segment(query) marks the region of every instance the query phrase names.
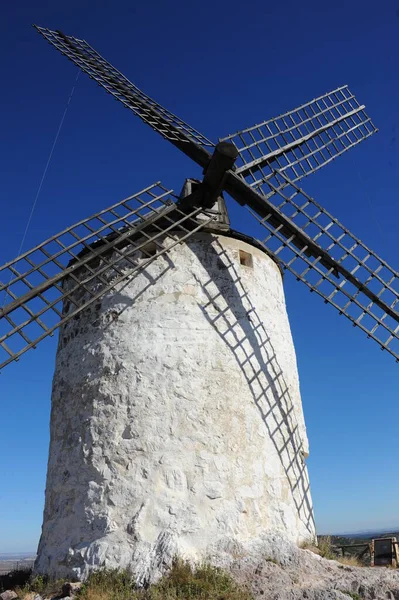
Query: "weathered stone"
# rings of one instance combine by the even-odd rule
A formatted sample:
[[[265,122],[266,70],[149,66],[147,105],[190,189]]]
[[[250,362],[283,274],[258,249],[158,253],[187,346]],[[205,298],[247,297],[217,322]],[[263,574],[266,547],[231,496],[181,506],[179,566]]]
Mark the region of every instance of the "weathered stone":
[[[3,591],[5,592],[0,593],[0,600],[14,600],[18,598],[18,596],[14,591],[10,590]]]
[[[301,550],[282,536],[266,534],[253,543],[222,549],[217,546],[209,557],[210,562],[230,572],[237,582],[250,588],[256,600],[349,600],[353,599],[374,600],[399,599],[399,571],[385,568],[355,567],[345,565],[335,561],[325,559],[308,550]]]
[[[280,268],[266,253],[242,241],[228,237],[201,233],[151,263],[145,271],[117,287],[61,328],[52,398],[51,437],[43,530],[34,571],[57,577],[85,578],[91,570],[104,566],[132,569],[138,582],[152,581],[161,574],[176,553],[195,560],[205,556],[214,544],[248,543],[259,538],[265,531],[277,531],[296,542],[312,539],[315,533],[305,458],[308,452],[293,343],[287,317]],[[240,250],[252,255],[251,267],[240,264]],[[129,261],[120,261],[118,269],[131,269]],[[112,280],[115,272],[104,275]]]

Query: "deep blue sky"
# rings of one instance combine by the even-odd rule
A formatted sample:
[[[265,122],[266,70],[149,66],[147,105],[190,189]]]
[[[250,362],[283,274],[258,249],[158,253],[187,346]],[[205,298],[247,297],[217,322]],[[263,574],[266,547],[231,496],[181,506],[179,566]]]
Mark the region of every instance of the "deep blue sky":
[[[303,187],[397,269],[398,265],[399,172],[398,168],[399,52],[399,0],[314,2],[217,1],[129,2],[125,0],[52,2],[23,0],[3,5],[0,44],[1,78],[1,135],[0,186],[1,210],[0,264],[15,257],[47,156],[78,70],[43,40],[31,27],[32,22],[85,39],[145,91],[213,140],[271,117],[346,83],[366,106],[380,132],[303,183]],[[309,467],[318,531],[331,532],[399,526],[397,461],[399,364],[287,274],[285,284],[289,314],[297,352],[304,408],[311,448]],[[198,175],[198,168],[85,77],[80,77],[25,244],[26,249],[83,217],[109,205],[159,179],[179,191],[185,177]],[[0,440],[0,551],[35,550],[40,532],[44,494],[51,384],[56,340],[50,340],[4,371],[0,378],[1,417]],[[242,210],[234,211],[235,225],[240,227]],[[245,220],[246,233],[251,233],[251,221]]]

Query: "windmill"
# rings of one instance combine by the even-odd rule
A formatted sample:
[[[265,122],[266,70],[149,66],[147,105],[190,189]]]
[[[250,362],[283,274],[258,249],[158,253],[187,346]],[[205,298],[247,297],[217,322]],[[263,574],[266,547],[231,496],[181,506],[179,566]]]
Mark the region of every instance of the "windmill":
[[[36,26],[41,35],[109,93],[205,170],[202,181],[187,179],[179,196],[157,183],[73,225],[0,268],[0,291],[7,299],[0,313],[0,369],[61,328],[53,388],[51,438],[44,520],[36,571],[81,578],[98,565],[132,566],[139,581],[149,580],[176,551],[196,555],[258,538],[264,530],[280,530],[297,541],[313,537],[315,532],[305,459],[308,451],[294,353],[284,302],[280,269],[291,273],[388,352],[399,360],[398,274],[297,185],[302,180],[377,131],[365,111],[345,85],[280,116],[220,140],[216,145],[141,91],[84,41]],[[231,229],[223,195],[224,191],[253,214],[260,240]]]

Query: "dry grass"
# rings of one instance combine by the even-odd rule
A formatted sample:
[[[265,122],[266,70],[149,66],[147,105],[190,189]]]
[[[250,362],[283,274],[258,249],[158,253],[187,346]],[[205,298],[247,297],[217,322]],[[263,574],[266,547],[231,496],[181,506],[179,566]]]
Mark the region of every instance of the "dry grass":
[[[92,588],[94,589],[88,589],[86,594],[85,597],[87,600],[111,600],[112,597],[109,591],[103,591],[99,590]]]
[[[127,600],[134,599],[137,593],[132,582],[132,575],[127,570],[102,570],[92,573],[82,588],[79,597],[85,600]]]
[[[317,538],[313,538],[315,539],[307,540],[306,540],[300,543],[298,547],[301,549],[310,549],[317,548],[317,543],[318,545]]]
[[[65,580],[61,580],[53,581],[46,577],[40,576],[34,576],[36,577],[31,577],[23,584],[15,586],[15,591],[21,600],[32,600],[37,593],[44,597],[53,597],[60,593],[62,586],[65,582]]]
[[[331,536],[327,535],[325,536],[319,536],[318,541],[318,545],[319,546],[315,547],[309,544],[304,544],[300,547],[306,548],[319,555],[327,559],[331,560],[335,560],[340,563],[347,566],[356,567],[362,567],[366,566],[357,556],[353,555],[339,556],[332,542]]]
[[[79,593],[79,600],[252,600],[251,594],[245,589],[238,586],[230,576],[219,569],[206,565],[192,567],[188,562],[176,560],[168,574],[163,577],[157,584],[150,586],[146,589],[136,589],[130,572],[118,570],[101,570],[91,574]],[[24,585],[15,589],[21,600],[33,600],[35,593],[38,593],[44,597],[52,597],[60,594],[64,581],[51,582],[41,577],[37,577]]]
[[[366,565],[361,562],[360,561],[357,557],[352,555],[353,556],[346,556],[336,557],[335,561],[336,560],[340,563],[344,565],[355,567],[365,567]]]
[[[221,570],[209,565],[204,565],[194,568],[187,562],[181,561],[175,561],[174,565],[167,576],[161,579],[159,583],[149,588],[144,595],[143,600],[170,600],[183,599],[230,600],[252,600],[252,596],[246,589],[239,587],[229,575]]]
[[[327,559],[333,560],[337,559],[337,555],[334,549],[330,534],[325,536],[319,536],[318,541],[318,549],[320,556],[321,556]]]
[[[133,587],[130,573],[123,571],[99,571],[91,575],[82,590],[80,596],[81,600],[178,600],[252,600],[251,595],[245,590],[238,587],[231,577],[220,570],[207,565],[194,568],[187,562],[176,560],[169,573],[156,584],[145,590],[138,590]]]
[[[34,598],[36,594],[35,592],[29,592],[25,593],[22,588],[17,587],[15,590],[18,596],[21,600],[34,600]]]

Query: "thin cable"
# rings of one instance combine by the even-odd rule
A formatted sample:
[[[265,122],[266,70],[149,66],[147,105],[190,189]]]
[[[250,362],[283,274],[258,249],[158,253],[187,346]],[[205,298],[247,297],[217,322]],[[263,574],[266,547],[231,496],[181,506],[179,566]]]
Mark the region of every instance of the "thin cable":
[[[68,110],[80,73],[80,70],[79,70],[74,84],[71,91],[55,137],[50,153],[41,178],[40,182],[30,213],[26,226],[17,255],[18,256],[20,255],[29,229],[36,206],[52,157],[56,145]]]
[[[57,131],[40,181],[30,212],[22,238],[16,257],[20,257],[33,216],[41,191],[49,166],[58,140],[66,115],[74,93],[80,74],[80,70],[78,70],[77,76],[71,91]],[[7,291],[2,304],[2,308],[4,308],[8,293]],[[11,283],[12,275],[10,277],[9,284]]]

